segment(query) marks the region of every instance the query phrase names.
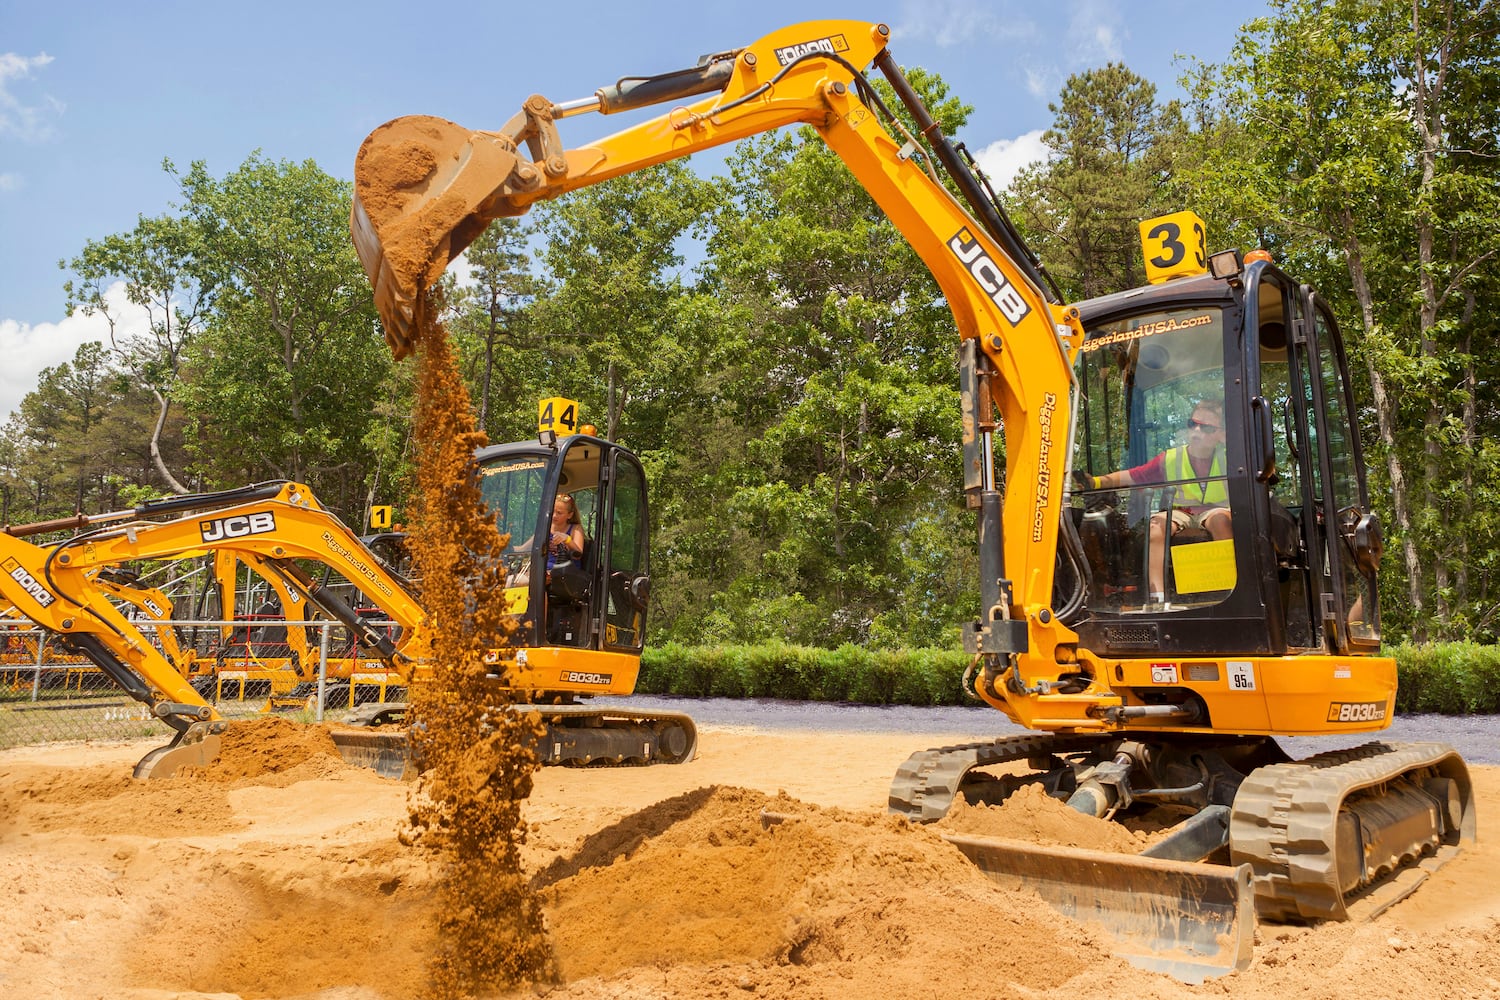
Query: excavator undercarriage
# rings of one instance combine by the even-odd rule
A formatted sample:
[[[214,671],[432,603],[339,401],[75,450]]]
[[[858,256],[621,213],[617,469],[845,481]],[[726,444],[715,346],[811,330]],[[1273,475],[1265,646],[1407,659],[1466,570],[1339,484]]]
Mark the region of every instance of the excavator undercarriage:
[[[627,710],[598,708],[585,704],[521,705],[509,710],[536,712],[542,727],[534,748],[542,765],[587,766],[670,764],[691,761],[697,750],[697,729],[690,715],[672,712],[635,712]],[[354,728],[334,730],[334,740],[343,758],[349,763],[371,768],[386,777],[401,778],[413,776],[418,766],[405,730],[399,727],[404,717],[404,704],[369,705],[355,711],[345,724]]]
[[[975,837],[946,837],[994,879],[1028,886],[1061,911],[1101,924],[1112,936],[1118,952],[1137,964],[1193,981],[1249,966],[1256,918],[1284,922],[1369,919],[1415,890],[1426,876],[1475,839],[1474,794],[1466,765],[1454,750],[1441,744],[1376,742],[1293,761],[1269,738],[1164,737],[1158,734],[1032,734],[916,752],[899,769],[890,790],[890,810],[919,823],[939,820],[960,796],[970,803],[998,804],[1024,784],[1036,783],[1081,812],[1111,819],[1146,809],[1170,810],[1183,818],[1140,856],[1062,849]]]

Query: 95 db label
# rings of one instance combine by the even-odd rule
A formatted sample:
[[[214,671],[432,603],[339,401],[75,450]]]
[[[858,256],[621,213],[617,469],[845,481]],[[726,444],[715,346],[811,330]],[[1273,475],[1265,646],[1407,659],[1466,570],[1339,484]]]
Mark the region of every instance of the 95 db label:
[[[1226,665],[1227,669],[1227,677],[1229,688],[1234,691],[1252,691],[1256,689],[1256,683],[1253,663],[1249,661],[1228,661]]]

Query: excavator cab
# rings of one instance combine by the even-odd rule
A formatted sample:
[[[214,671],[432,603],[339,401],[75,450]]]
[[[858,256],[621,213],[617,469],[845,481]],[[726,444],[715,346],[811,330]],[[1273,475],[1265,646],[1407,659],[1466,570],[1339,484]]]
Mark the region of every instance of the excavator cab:
[[[535,689],[596,693],[629,693],[634,687],[644,638],[650,584],[646,482],[639,460],[625,446],[582,433],[528,442],[502,444],[481,449],[476,455],[482,498],[510,539],[507,554],[509,606],[518,627],[511,641],[518,649],[518,668],[535,674]],[[573,559],[549,558],[548,543],[554,501],[565,494],[574,500],[585,538],[583,552]]]
[[[1070,513],[1085,555],[1087,595],[1074,625],[1084,646],[1112,656],[1223,654],[1266,655],[1373,652],[1380,643],[1375,580],[1381,551],[1380,522],[1369,506],[1343,348],[1330,310],[1314,291],[1263,260],[1242,267],[1233,256],[1223,276],[1187,277],[1078,304],[1087,336],[1074,364],[1080,388],[1074,463],[1084,483],[1117,470],[1136,470],[1127,489],[1075,488]]]

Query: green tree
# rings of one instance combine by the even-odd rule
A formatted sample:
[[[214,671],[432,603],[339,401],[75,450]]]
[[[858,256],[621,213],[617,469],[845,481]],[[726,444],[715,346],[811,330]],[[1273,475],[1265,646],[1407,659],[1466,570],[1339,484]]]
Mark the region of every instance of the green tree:
[[[157,413],[148,444],[158,473],[173,491],[186,492],[161,455],[161,438],[170,414],[185,348],[201,329],[216,302],[220,281],[205,268],[200,230],[179,216],[142,217],[133,231],[87,242],[79,257],[58,264],[76,275],[64,283],[68,314],[100,315],[107,321],[110,342],[124,368],[155,398]],[[148,326],[145,334],[126,333],[121,309],[109,300],[108,293],[115,282],[122,283],[127,303],[145,314]]]
[[[190,347],[184,399],[191,405],[195,468],[213,485],[237,484],[248,478],[287,478],[310,483],[329,506],[353,512],[369,504],[369,489],[391,454],[372,451],[371,422],[389,400],[391,361],[380,337],[369,288],[348,236],[350,185],[323,172],[315,163],[268,162],[255,153],[238,168],[219,180],[199,161],[182,177],[183,211],[200,236],[199,266],[222,288],[214,317]]]
[[[1138,221],[1183,207],[1170,202],[1170,186],[1176,149],[1187,131],[1179,103],[1158,104],[1154,85],[1118,63],[1069,77],[1058,103],[1048,106],[1055,116],[1053,126],[1042,137],[1052,156],[1047,162],[1024,171],[1012,187],[1018,202],[1017,215],[1049,270],[1071,298],[1088,298],[1138,286],[1144,282],[1138,231]]]
[[[156,406],[130,374],[112,363],[113,354],[98,341],[81,345],[70,362],[42,370],[36,388],[27,394],[5,433],[3,466],[0,470],[7,520],[50,518],[81,511],[120,507],[123,493],[136,484],[145,485],[147,494],[160,491],[164,484],[155,467],[153,446],[160,446],[168,461],[180,461],[180,440],[174,424],[163,435],[152,435]]]
[[[527,250],[528,229],[516,219],[496,219],[466,250],[464,256],[472,271],[470,284],[449,294],[454,317],[449,326],[459,343],[472,395],[478,402],[478,426],[490,434],[492,440],[508,440],[525,434],[532,425],[528,401],[542,396],[533,383],[544,348],[542,340],[530,321],[529,306],[543,284],[531,272],[531,257]],[[491,401],[496,398],[505,405],[505,412],[492,418]]]
[[[1494,600],[1484,577],[1461,569],[1494,560],[1497,525],[1480,498],[1495,496],[1494,415],[1479,406],[1479,387],[1494,367],[1477,347],[1492,328],[1493,262],[1500,251],[1500,233],[1492,223],[1500,208],[1495,132],[1500,9],[1445,0],[1278,0],[1273,16],[1252,22],[1224,73],[1223,129],[1233,139],[1206,144],[1201,189],[1221,216],[1250,219],[1294,272],[1310,277],[1336,305],[1368,385],[1385,482],[1375,495],[1388,498],[1406,591],[1396,617],[1418,637],[1457,635],[1477,618],[1492,617]]]
[[[952,625],[953,618],[928,619],[911,609],[951,609],[956,595],[914,591],[904,542],[932,524],[960,525],[955,346],[951,316],[926,268],[883,212],[828,147],[807,129],[747,140],[730,156],[730,201],[715,220],[700,292],[710,304],[693,310],[713,346],[707,362],[716,379],[703,438],[727,456],[713,472],[684,462],[678,475],[696,479],[689,515],[717,551],[679,539],[687,577],[704,571],[716,584],[716,595],[687,617],[718,639],[782,638],[820,644],[879,637],[883,643],[915,637],[904,629],[921,619],[926,634]],[[957,130],[968,112],[937,77],[915,70],[909,76],[946,132]],[[932,538],[941,546],[920,556],[939,564],[973,549],[973,539],[959,532]]]
[[[588,411],[604,415],[603,434],[613,441],[634,426],[660,426],[660,401],[677,381],[686,358],[671,317],[673,303],[683,295],[681,246],[714,202],[714,186],[694,176],[682,162],[674,161],[575,192],[537,208],[536,227],[546,242],[542,257],[553,285],[539,294],[532,311],[536,334],[545,344],[545,374],[559,390],[592,404]],[[639,420],[632,419],[634,408],[645,407]]]

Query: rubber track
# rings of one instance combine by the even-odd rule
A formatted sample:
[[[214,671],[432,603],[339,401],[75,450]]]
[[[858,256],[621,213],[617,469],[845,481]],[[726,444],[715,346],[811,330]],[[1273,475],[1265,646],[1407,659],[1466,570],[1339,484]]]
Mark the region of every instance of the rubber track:
[[[679,724],[685,732],[688,742],[685,750],[673,759],[658,757],[644,764],[690,762],[696,754],[697,742],[696,723],[685,713],[660,711],[654,712],[642,712],[618,709],[601,709],[586,705],[524,705],[516,707],[523,709],[534,709],[547,718],[566,717],[574,721],[592,717],[601,719],[606,729],[612,721],[636,724],[648,724],[660,722],[674,722]],[[630,761],[615,762],[605,758],[598,758],[585,761],[566,756],[561,760],[551,760],[543,753],[544,763],[587,764],[594,766],[639,766],[640,762]]]
[[[1250,863],[1255,874],[1256,908],[1260,917],[1274,920],[1345,919],[1350,915],[1338,886],[1336,848],[1338,814],[1347,796],[1359,790],[1380,785],[1408,772],[1431,767],[1456,755],[1450,746],[1436,743],[1395,743],[1375,742],[1351,749],[1320,754],[1301,760],[1257,768],[1244,780],[1233,802],[1230,824],[1232,861]]]
[[[695,758],[698,739],[696,725],[690,716],[676,712],[641,712],[619,709],[603,709],[585,705],[517,705],[520,710],[536,710],[545,717],[555,719],[565,717],[573,721],[594,718],[601,719],[605,729],[613,722],[647,725],[658,722],[674,722],[679,724],[687,737],[687,745],[683,752],[673,757],[657,756],[648,761],[629,759],[616,761],[606,756],[584,758],[566,751],[556,759],[544,750],[540,751],[544,765],[584,765],[602,767],[684,763]],[[408,749],[405,729],[334,729],[334,740],[344,758],[357,766],[373,768],[386,777],[401,777],[405,772]],[[362,707],[389,710],[396,706],[386,703]],[[360,726],[368,724],[367,720],[353,725]]]
[[[901,765],[892,781],[888,802],[890,812],[906,816],[914,822],[927,823],[940,819],[951,807],[966,774],[974,768],[1028,759],[1034,756],[1087,751],[1118,737],[1104,734],[1057,734],[1039,733],[1005,737],[992,741],[930,749],[914,753]]]

